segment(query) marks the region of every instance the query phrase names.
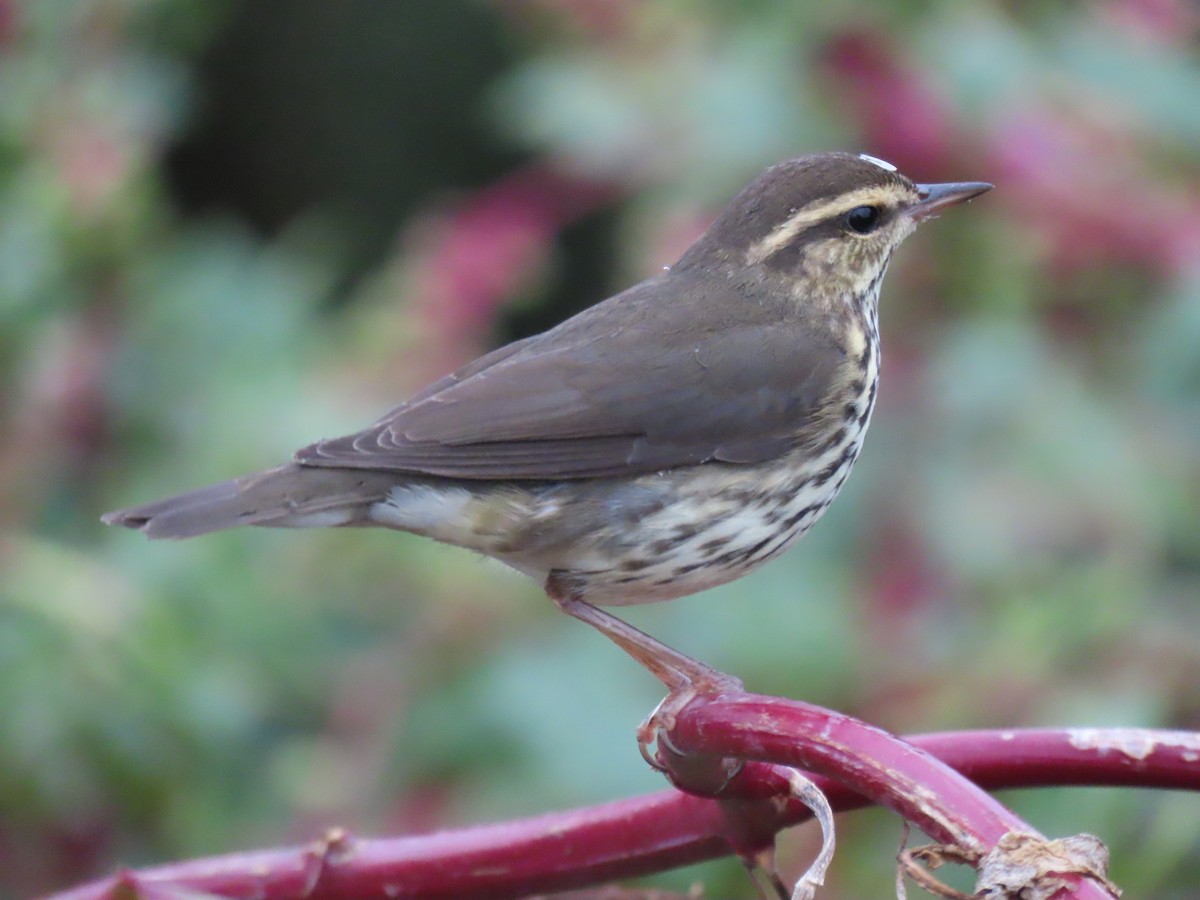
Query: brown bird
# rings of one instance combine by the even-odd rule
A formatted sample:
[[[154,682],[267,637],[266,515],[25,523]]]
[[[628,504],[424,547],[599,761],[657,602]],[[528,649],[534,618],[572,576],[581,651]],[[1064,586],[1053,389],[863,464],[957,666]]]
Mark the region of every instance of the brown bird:
[[[881,159],[831,152],[801,157],[771,167],[742,191],[675,265],[539,335],[504,346],[434,383],[358,434],[316,442],[283,466],[104,516],[102,521],[141,530],[152,538],[184,538],[242,525],[285,527],[378,526],[411,532],[487,554],[539,580],[561,608],[610,636],[678,694],[721,677],[596,607],[672,599],[736,579],[781,553],[810,528],[841,490],[859,453],[875,402],[880,358],[876,311],[881,282],[893,252],[921,221],[990,189],[989,183],[915,184]]]

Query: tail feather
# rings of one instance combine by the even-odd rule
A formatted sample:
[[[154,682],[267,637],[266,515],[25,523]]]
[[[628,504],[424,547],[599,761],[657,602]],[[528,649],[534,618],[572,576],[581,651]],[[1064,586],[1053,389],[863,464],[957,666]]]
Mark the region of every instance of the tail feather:
[[[371,505],[384,497],[396,478],[380,472],[317,468],[288,464],[271,470],[215,484],[162,500],[104,514],[103,523],[140,530],[150,538],[182,539],[244,525],[284,527],[312,527],[346,525],[365,519]]]

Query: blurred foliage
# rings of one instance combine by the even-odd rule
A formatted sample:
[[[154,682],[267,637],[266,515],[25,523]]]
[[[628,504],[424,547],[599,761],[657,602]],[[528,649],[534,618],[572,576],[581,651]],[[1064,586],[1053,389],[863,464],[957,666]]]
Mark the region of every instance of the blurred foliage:
[[[124,865],[306,839],[335,822],[364,833],[399,833],[608,799],[661,786],[637,756],[632,729],[658,699],[658,688],[605,641],[554,612],[535,586],[461,552],[393,534],[240,532],[169,546],[101,528],[101,511],[272,464],[312,438],[361,426],[429,379],[496,342],[563,317],[669,262],[744,181],[776,159],[824,148],[866,149],[921,180],[990,179],[996,192],[927,229],[904,249],[884,289],[884,384],[869,445],[843,498],[799,548],[755,576],[698,597],[628,613],[636,624],[763,690],[834,705],[900,731],[983,726],[1131,724],[1200,729],[1200,15],[1188,0],[1111,0],[1090,4],[683,3],[678,0],[457,0],[420,4],[107,0],[0,0],[0,569],[0,894],[23,897]],[[1096,832],[1112,846],[1114,878],[1133,896],[1192,897],[1200,880],[1200,818],[1194,797],[1064,789],[1007,797],[1047,833]],[[898,823],[879,811],[844,817],[829,898],[888,895]],[[681,888],[703,876],[713,896],[749,893],[737,865],[715,864],[658,880]],[[815,839],[805,829],[786,839],[784,859],[798,870]]]

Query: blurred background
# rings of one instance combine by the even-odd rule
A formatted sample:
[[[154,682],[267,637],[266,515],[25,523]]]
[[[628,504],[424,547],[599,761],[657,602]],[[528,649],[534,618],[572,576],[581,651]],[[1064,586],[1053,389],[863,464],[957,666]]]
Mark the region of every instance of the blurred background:
[[[334,823],[364,834],[399,834],[573,806],[662,788],[637,755],[633,730],[662,691],[607,641],[556,612],[536,585],[466,553],[395,533],[238,531],[170,545],[101,527],[100,512],[275,464],[301,444],[361,427],[423,384],[496,344],[542,329],[671,262],[730,196],[767,164],[816,149],[869,151],[920,181],[993,180],[995,192],[924,229],[901,251],[883,290],[883,385],[870,440],[843,497],[797,549],[750,578],[694,598],[628,612],[635,624],[764,691],[831,705],[900,732],[1046,724],[1200,727],[1200,15],[1190,0],[881,3],[492,0],[386,3],[361,0],[0,0],[0,896],[25,896],[127,866],[310,839]],[[1094,831],[1113,848],[1113,876],[1133,896],[1192,897],[1200,880],[1200,802],[1181,794],[1074,789],[1006,794],[1005,799],[1051,836]],[[891,895],[899,822],[873,811],[844,817],[827,899]],[[680,890],[701,879],[712,896],[750,896],[741,867],[727,860],[656,879]],[[783,865],[798,871],[816,845],[807,827],[784,838]]]

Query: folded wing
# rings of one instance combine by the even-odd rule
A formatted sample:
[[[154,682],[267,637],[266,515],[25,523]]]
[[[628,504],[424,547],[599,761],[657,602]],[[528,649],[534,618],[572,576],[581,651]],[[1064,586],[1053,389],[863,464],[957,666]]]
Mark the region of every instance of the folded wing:
[[[724,299],[731,310],[742,312],[716,328],[679,322],[678,309],[668,316],[664,305],[695,302],[686,285],[664,295],[639,286],[544,334],[504,347],[434,384],[360,433],[316,443],[297,452],[296,460],[304,465],[391,470],[464,479],[501,480],[578,479],[637,474],[712,461],[750,464],[775,458],[805,440],[837,379],[845,355],[830,338],[814,337],[814,330],[732,294]]]

